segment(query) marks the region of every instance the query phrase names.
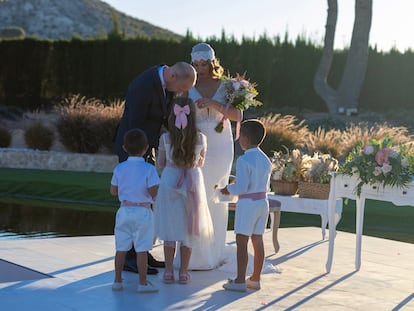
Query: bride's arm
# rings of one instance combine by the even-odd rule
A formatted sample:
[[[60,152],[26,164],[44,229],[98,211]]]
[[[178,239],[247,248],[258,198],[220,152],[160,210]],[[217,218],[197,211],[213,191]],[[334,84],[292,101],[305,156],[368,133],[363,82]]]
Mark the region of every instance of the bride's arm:
[[[226,105],[220,103],[214,100],[207,98],[202,98],[196,101],[198,108],[202,109],[205,108],[213,109],[224,115],[226,107]],[[230,105],[227,111],[227,118],[232,121],[236,121],[238,122],[242,121],[243,117],[243,113],[240,109],[235,108]]]

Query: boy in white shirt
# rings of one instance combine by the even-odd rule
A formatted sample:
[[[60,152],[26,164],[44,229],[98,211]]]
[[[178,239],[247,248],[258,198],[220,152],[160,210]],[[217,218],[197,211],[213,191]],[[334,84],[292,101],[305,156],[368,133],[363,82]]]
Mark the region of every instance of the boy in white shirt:
[[[148,140],[145,132],[140,129],[134,128],[125,133],[123,148],[128,154],[127,160],[117,165],[114,170],[111,182],[110,193],[113,195],[117,195],[121,203],[116,215],[115,229],[114,230],[116,251],[115,260],[115,279],[111,290],[118,291],[123,290],[122,279],[122,272],[124,265],[127,252],[134,245],[137,257],[137,264],[139,276],[139,283],[137,291],[140,293],[157,292],[158,290],[151,282],[147,281],[147,252],[152,249],[154,233],[153,214],[151,206],[157,193],[160,180],[154,165],[145,162],[143,155],[147,152],[148,146]]]
[[[244,121],[241,125],[239,142],[242,149],[246,152],[238,158],[236,165],[236,182],[228,185],[220,191],[221,193],[227,195],[231,194],[239,197],[235,214],[235,221],[234,230],[236,235],[237,251],[237,276],[234,280],[230,280],[222,286],[227,290],[236,291],[246,291],[246,287],[257,290],[260,289],[260,276],[264,261],[264,255],[263,236],[268,218],[269,206],[266,193],[269,188],[269,182],[272,168],[270,160],[267,156],[259,147],[266,135],[266,131],[264,125],[258,120],[253,119]],[[246,273],[248,261],[248,252],[247,247],[250,236],[251,238],[254,250],[254,270],[252,275],[246,279]]]

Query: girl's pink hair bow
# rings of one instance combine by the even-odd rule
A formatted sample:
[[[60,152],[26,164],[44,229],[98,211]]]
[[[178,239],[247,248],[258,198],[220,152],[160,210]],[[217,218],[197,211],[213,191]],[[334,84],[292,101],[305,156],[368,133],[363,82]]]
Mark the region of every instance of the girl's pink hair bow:
[[[183,129],[187,126],[188,122],[187,117],[190,113],[190,108],[187,104],[183,107],[180,106],[176,104],[174,106],[174,113],[176,117],[175,124],[175,126],[179,129]]]

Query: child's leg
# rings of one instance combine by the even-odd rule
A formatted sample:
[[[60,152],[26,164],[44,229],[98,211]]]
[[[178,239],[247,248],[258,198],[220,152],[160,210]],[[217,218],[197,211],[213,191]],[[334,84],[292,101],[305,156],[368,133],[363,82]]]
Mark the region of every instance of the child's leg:
[[[116,251],[115,258],[115,282],[121,283],[122,281],[122,272],[124,265],[127,251]]]
[[[164,241],[164,247],[165,267],[165,272],[173,273],[173,262],[175,254],[175,248],[176,242],[174,241]]]
[[[144,285],[146,285],[147,270],[148,256],[146,251],[144,252],[137,252],[137,265],[139,276],[139,284]]]
[[[237,278],[235,279],[235,283],[243,283],[245,282],[247,266],[248,262],[248,252],[247,248],[248,242],[249,237],[245,235],[241,234],[237,234],[236,236],[237,252]]]
[[[179,272],[180,274],[185,273],[188,271],[188,268],[191,255],[192,249],[186,246],[181,244],[180,249],[180,270]]]
[[[251,238],[252,238],[252,243],[254,251],[254,270],[252,276],[249,278],[253,281],[260,281],[260,277],[264,261],[264,250],[263,239],[263,235],[257,235],[253,234]]]

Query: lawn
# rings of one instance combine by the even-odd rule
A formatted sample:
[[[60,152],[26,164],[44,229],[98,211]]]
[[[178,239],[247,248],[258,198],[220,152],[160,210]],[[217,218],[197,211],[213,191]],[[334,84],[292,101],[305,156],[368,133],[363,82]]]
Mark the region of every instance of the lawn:
[[[0,203],[14,203],[29,206],[54,207],[101,211],[116,210],[118,206],[118,199],[110,195],[109,190],[111,173],[94,173],[16,169],[0,168]],[[414,228],[413,224],[414,214],[414,207],[396,206],[387,202],[367,200],[365,209],[364,226],[364,234],[389,239],[414,243]],[[280,227],[313,226],[320,226],[320,216],[286,212],[282,214]],[[355,232],[355,200],[345,200],[342,218],[337,227],[339,231]],[[233,217],[229,217],[229,229],[233,228]]]

